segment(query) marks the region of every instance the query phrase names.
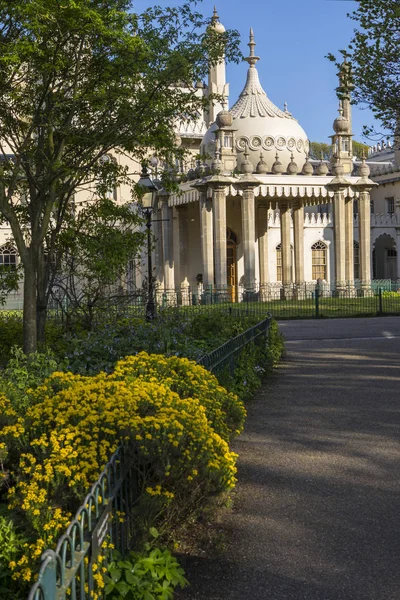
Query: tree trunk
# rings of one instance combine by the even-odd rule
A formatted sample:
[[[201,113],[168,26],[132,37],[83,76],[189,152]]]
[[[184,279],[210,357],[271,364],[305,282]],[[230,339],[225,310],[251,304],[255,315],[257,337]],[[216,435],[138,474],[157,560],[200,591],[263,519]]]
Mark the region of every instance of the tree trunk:
[[[36,306],[37,328],[37,341],[40,343],[44,343],[45,339],[45,328],[47,316],[47,306],[48,302],[47,291],[48,278],[43,247],[39,249],[37,276],[37,295]]]
[[[26,354],[29,354],[35,352],[37,348],[37,330],[36,307],[37,285],[37,273],[36,262],[34,259],[32,248],[28,248],[27,259],[24,263],[24,291],[23,314],[23,349]]]

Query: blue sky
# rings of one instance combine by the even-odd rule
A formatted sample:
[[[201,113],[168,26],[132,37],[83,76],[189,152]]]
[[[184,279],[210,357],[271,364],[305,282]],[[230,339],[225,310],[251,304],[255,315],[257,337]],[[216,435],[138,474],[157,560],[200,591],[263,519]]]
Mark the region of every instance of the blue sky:
[[[212,15],[214,3],[224,27],[238,30],[242,40],[242,51],[247,57],[249,29],[253,28],[256,44],[256,53],[261,59],[257,65],[262,85],[270,99],[281,108],[286,100],[289,110],[305,130],[310,140],[328,142],[332,131],[332,124],[337,115],[338,103],[335,92],[337,81],[335,66],[324,57],[329,53],[338,54],[338,50],[347,47],[352,35],[355,23],[345,15],[356,8],[356,2],[349,0],[204,0],[196,8],[205,15]],[[247,64],[227,64],[227,79],[230,84],[230,106],[235,102],[245,84]],[[372,144],[362,138],[362,126],[375,123],[372,114],[368,109],[353,106],[353,125],[354,139]],[[147,0],[140,0],[134,3],[134,9],[139,12],[150,4]],[[158,2],[162,7],[179,3],[175,0],[163,0]]]

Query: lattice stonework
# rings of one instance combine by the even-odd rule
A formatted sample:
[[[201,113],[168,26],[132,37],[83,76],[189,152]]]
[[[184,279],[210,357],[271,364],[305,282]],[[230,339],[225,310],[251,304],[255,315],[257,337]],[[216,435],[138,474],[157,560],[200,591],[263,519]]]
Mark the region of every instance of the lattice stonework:
[[[320,279],[325,280],[327,279],[327,247],[322,241],[318,241],[311,247],[312,251],[312,279],[316,280]]]

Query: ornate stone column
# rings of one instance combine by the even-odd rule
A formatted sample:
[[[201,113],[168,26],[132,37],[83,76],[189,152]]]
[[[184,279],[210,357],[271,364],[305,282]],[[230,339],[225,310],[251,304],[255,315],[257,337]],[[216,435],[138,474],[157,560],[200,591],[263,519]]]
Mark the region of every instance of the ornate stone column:
[[[222,292],[227,289],[227,252],[226,229],[226,188],[233,181],[229,178],[218,174],[213,176],[208,180],[208,184],[212,189],[212,207],[213,223],[214,245],[215,284],[218,292]]]
[[[227,255],[226,232],[226,204],[225,185],[213,187],[213,196],[212,200],[213,206],[213,218],[214,240],[215,272],[215,282],[217,290],[225,289],[227,285]]]
[[[153,253],[152,260],[154,266],[153,270],[155,281],[155,293],[157,301],[161,302],[162,291],[164,280],[163,257],[162,223],[161,219],[162,219],[160,206],[162,201],[158,199],[158,205],[155,211],[152,225],[152,232],[154,236],[154,244],[152,252]]]
[[[260,289],[261,299],[268,299],[262,295],[266,296],[267,290],[267,285],[269,281],[269,264],[268,241],[268,205],[264,202],[260,202],[257,207],[257,231],[259,255],[259,269]]]
[[[346,228],[345,237],[345,277],[348,289],[350,293],[354,290],[354,203],[352,198],[347,198],[345,201],[345,230]]]
[[[175,289],[179,289],[183,278],[181,274],[180,250],[181,238],[181,207],[172,207],[172,218],[173,240],[173,250],[174,272],[174,283]]]
[[[291,222],[291,212],[290,205],[286,202],[284,203],[279,203],[280,217],[281,241],[282,272],[282,282],[285,295],[286,296],[292,284],[291,264],[290,230]]]
[[[163,259],[164,285],[164,290],[172,293],[174,289],[174,273],[173,250],[173,239],[172,232],[173,228],[172,211],[170,207],[168,206],[169,194],[160,194],[161,201],[162,237]]]
[[[346,288],[346,226],[345,199],[346,191],[351,184],[343,176],[343,166],[338,160],[332,169],[336,175],[326,187],[334,192],[333,205],[334,231],[334,236],[335,274],[336,291],[340,295],[344,295]]]
[[[296,286],[299,287],[304,283],[304,207],[300,201],[293,202],[293,216],[294,238],[294,251],[295,273],[295,277],[294,277]]]
[[[358,171],[360,178],[355,185],[359,191],[359,241],[360,263],[360,276],[363,293],[367,295],[371,293],[371,239],[370,216],[371,212],[370,203],[370,192],[373,187],[378,185],[368,178],[370,170],[363,157],[362,163]]]
[[[254,193],[255,187],[259,186],[259,182],[250,174],[242,176],[238,184],[242,191],[241,207],[243,251],[244,259],[244,286],[246,291],[256,291],[255,255],[255,197]]]
[[[195,185],[199,192],[200,231],[201,235],[202,275],[203,273],[203,289],[206,290],[214,285],[214,264],[213,241],[213,208],[211,199],[207,197],[207,184]]]

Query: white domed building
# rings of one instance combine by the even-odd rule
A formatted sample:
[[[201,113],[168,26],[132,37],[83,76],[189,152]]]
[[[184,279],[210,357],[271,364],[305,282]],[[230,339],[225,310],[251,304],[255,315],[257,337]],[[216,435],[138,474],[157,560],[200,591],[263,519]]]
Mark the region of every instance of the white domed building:
[[[210,70],[208,91],[223,96],[217,110],[211,101],[206,131],[199,147],[205,161],[188,171],[188,181],[181,186],[180,194],[163,197],[157,233],[158,243],[156,251],[157,277],[161,290],[199,288],[219,293],[234,300],[240,300],[244,293],[256,293],[261,298],[273,294],[284,297],[310,290],[318,282],[335,288],[339,294],[359,290],[369,293],[371,278],[370,211],[370,192],[376,184],[369,179],[369,169],[364,160],[356,173],[353,169],[350,90],[343,87],[345,64],[340,75],[341,105],[332,136],[335,157],[332,165],[324,161],[311,161],[308,156],[309,142],[304,130],[285,105],[283,111],[274,105],[262,87],[256,66],[255,42],[252,29],[250,34],[247,78],[242,93],[228,111],[229,94],[223,62]],[[220,26],[215,12],[214,27]]]

